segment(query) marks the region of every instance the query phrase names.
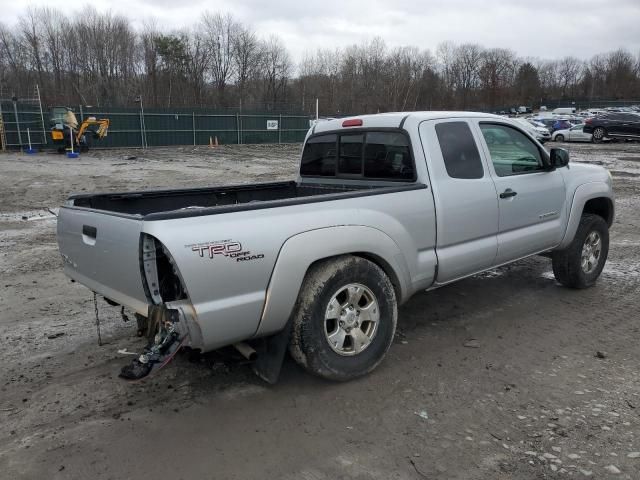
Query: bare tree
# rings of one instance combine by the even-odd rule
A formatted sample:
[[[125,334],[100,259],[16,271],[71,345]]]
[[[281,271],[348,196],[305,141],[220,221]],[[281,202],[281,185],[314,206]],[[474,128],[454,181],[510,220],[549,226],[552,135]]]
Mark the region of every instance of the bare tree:
[[[234,64],[233,52],[234,40],[238,28],[238,24],[230,14],[223,15],[219,13],[213,14],[206,11],[202,17],[202,25],[210,55],[210,60],[209,67],[213,82],[218,92],[219,101],[223,101],[224,91],[233,74]]]
[[[563,57],[557,64],[557,76],[559,83],[561,97],[573,96],[575,87],[578,83],[582,68],[583,65],[581,61],[574,57]]]
[[[22,43],[28,54],[29,63],[36,72],[40,85],[44,84],[44,69],[42,55],[42,37],[41,33],[42,29],[41,21],[41,17],[37,8],[29,6],[26,10],[24,15],[19,18],[19,27]]]
[[[260,43],[255,33],[248,28],[243,26],[238,26],[232,42],[232,58],[236,74],[236,83],[238,90],[240,109],[242,109],[242,103],[245,97],[247,84],[251,78],[253,78],[258,70],[259,64],[259,60],[262,54]]]
[[[497,48],[483,51],[481,55],[481,60],[478,73],[483,101],[484,106],[493,110],[499,105],[505,104],[509,95],[509,89],[514,83],[514,77],[517,65],[516,55],[511,50]]]
[[[262,50],[261,75],[263,79],[264,89],[263,93],[265,102],[270,103],[271,109],[275,108],[278,103],[285,98],[286,90],[292,67],[289,55],[282,43],[277,37],[272,37],[264,43]]]
[[[137,31],[126,17],[101,12],[89,6],[72,16],[51,8],[26,8],[15,25],[0,25],[0,91],[4,94],[28,92],[37,82],[47,103],[76,103],[99,105],[131,105],[135,96],[142,93],[148,107],[202,105],[242,107],[260,102],[262,107],[273,109],[295,102],[297,108],[312,113],[316,97],[327,113],[372,113],[393,110],[420,109],[496,109],[523,104],[532,106],[543,99],[588,100],[640,97],[640,58],[623,49],[597,55],[586,61],[568,57],[553,61],[521,58],[512,51],[500,48],[484,49],[481,45],[444,42],[433,53],[414,46],[387,47],[381,38],[344,48],[319,50],[304,57],[296,69],[282,41],[274,36],[264,41],[249,25],[244,25],[229,15],[206,12],[190,30],[164,32],[150,21]]]
[[[462,109],[465,110],[469,105],[470,97],[474,88],[478,85],[479,79],[479,69],[483,50],[479,45],[473,44],[463,44],[457,48],[455,52],[454,69],[455,82],[458,90]]]

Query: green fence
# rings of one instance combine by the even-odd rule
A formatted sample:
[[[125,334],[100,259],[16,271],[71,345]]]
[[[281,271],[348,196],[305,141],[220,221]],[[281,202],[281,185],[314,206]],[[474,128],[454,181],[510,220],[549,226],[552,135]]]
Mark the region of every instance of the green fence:
[[[310,116],[295,114],[243,113],[223,113],[202,109],[144,109],[93,107],[72,107],[79,122],[89,117],[107,118],[111,121],[107,137],[99,141],[94,141],[92,147],[98,148],[141,147],[191,145],[208,145],[210,141],[227,144],[290,143],[302,142],[310,126]],[[41,120],[39,105],[18,105],[18,117],[21,135],[19,135],[12,102],[1,102],[0,105],[6,133],[6,146],[13,147],[26,146],[26,125],[31,126],[32,143],[39,146],[51,146],[51,140],[48,134],[49,122],[49,112],[45,111]]]
[[[23,146],[28,147],[30,138],[32,145],[40,147],[46,144],[49,136],[45,126],[44,114],[37,103],[24,103],[18,102],[14,105],[13,101],[0,101],[0,118],[2,134],[0,137],[0,146],[15,147]]]

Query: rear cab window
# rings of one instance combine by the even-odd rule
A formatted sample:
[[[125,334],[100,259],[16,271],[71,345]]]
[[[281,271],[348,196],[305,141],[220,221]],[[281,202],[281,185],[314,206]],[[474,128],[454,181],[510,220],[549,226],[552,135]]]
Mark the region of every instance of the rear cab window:
[[[357,132],[349,131],[318,135],[308,139],[303,150],[300,173],[302,176],[359,179],[402,181],[415,181],[415,168],[410,145],[407,135],[400,131],[384,131],[370,130]]]
[[[331,134],[329,135],[322,135],[309,138],[305,145],[302,157],[301,166],[301,174],[309,176],[335,176],[336,170],[337,135]]]

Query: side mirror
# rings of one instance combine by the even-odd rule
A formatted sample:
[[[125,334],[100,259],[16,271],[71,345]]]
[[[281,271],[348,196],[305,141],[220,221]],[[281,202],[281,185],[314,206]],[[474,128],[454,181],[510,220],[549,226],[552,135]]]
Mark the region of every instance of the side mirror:
[[[561,168],[567,166],[569,163],[569,153],[565,149],[561,148],[552,148],[550,152],[550,159],[552,167]]]

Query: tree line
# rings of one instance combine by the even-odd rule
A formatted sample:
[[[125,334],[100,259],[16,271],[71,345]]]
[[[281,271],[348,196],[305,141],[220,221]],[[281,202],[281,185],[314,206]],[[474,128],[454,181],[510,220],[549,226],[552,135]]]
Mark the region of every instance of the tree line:
[[[99,12],[90,6],[69,17],[57,9],[28,7],[15,25],[0,24],[0,97],[25,92],[26,86],[39,84],[45,104],[53,105],[133,106],[137,97],[143,96],[145,107],[195,107],[302,111],[312,113],[318,97],[322,114],[363,113],[404,110],[463,109],[495,110],[514,105],[538,105],[546,99],[568,100],[640,99],[640,51],[636,56],[623,48],[584,60],[569,56],[555,60],[520,57],[515,51],[503,48],[485,48],[477,44],[442,43],[433,50],[410,46],[390,48],[380,38],[358,45],[333,50],[320,49],[295,64],[280,37],[261,38],[253,29],[227,14],[204,12],[192,27],[165,33],[151,20],[137,30],[125,16]]]

